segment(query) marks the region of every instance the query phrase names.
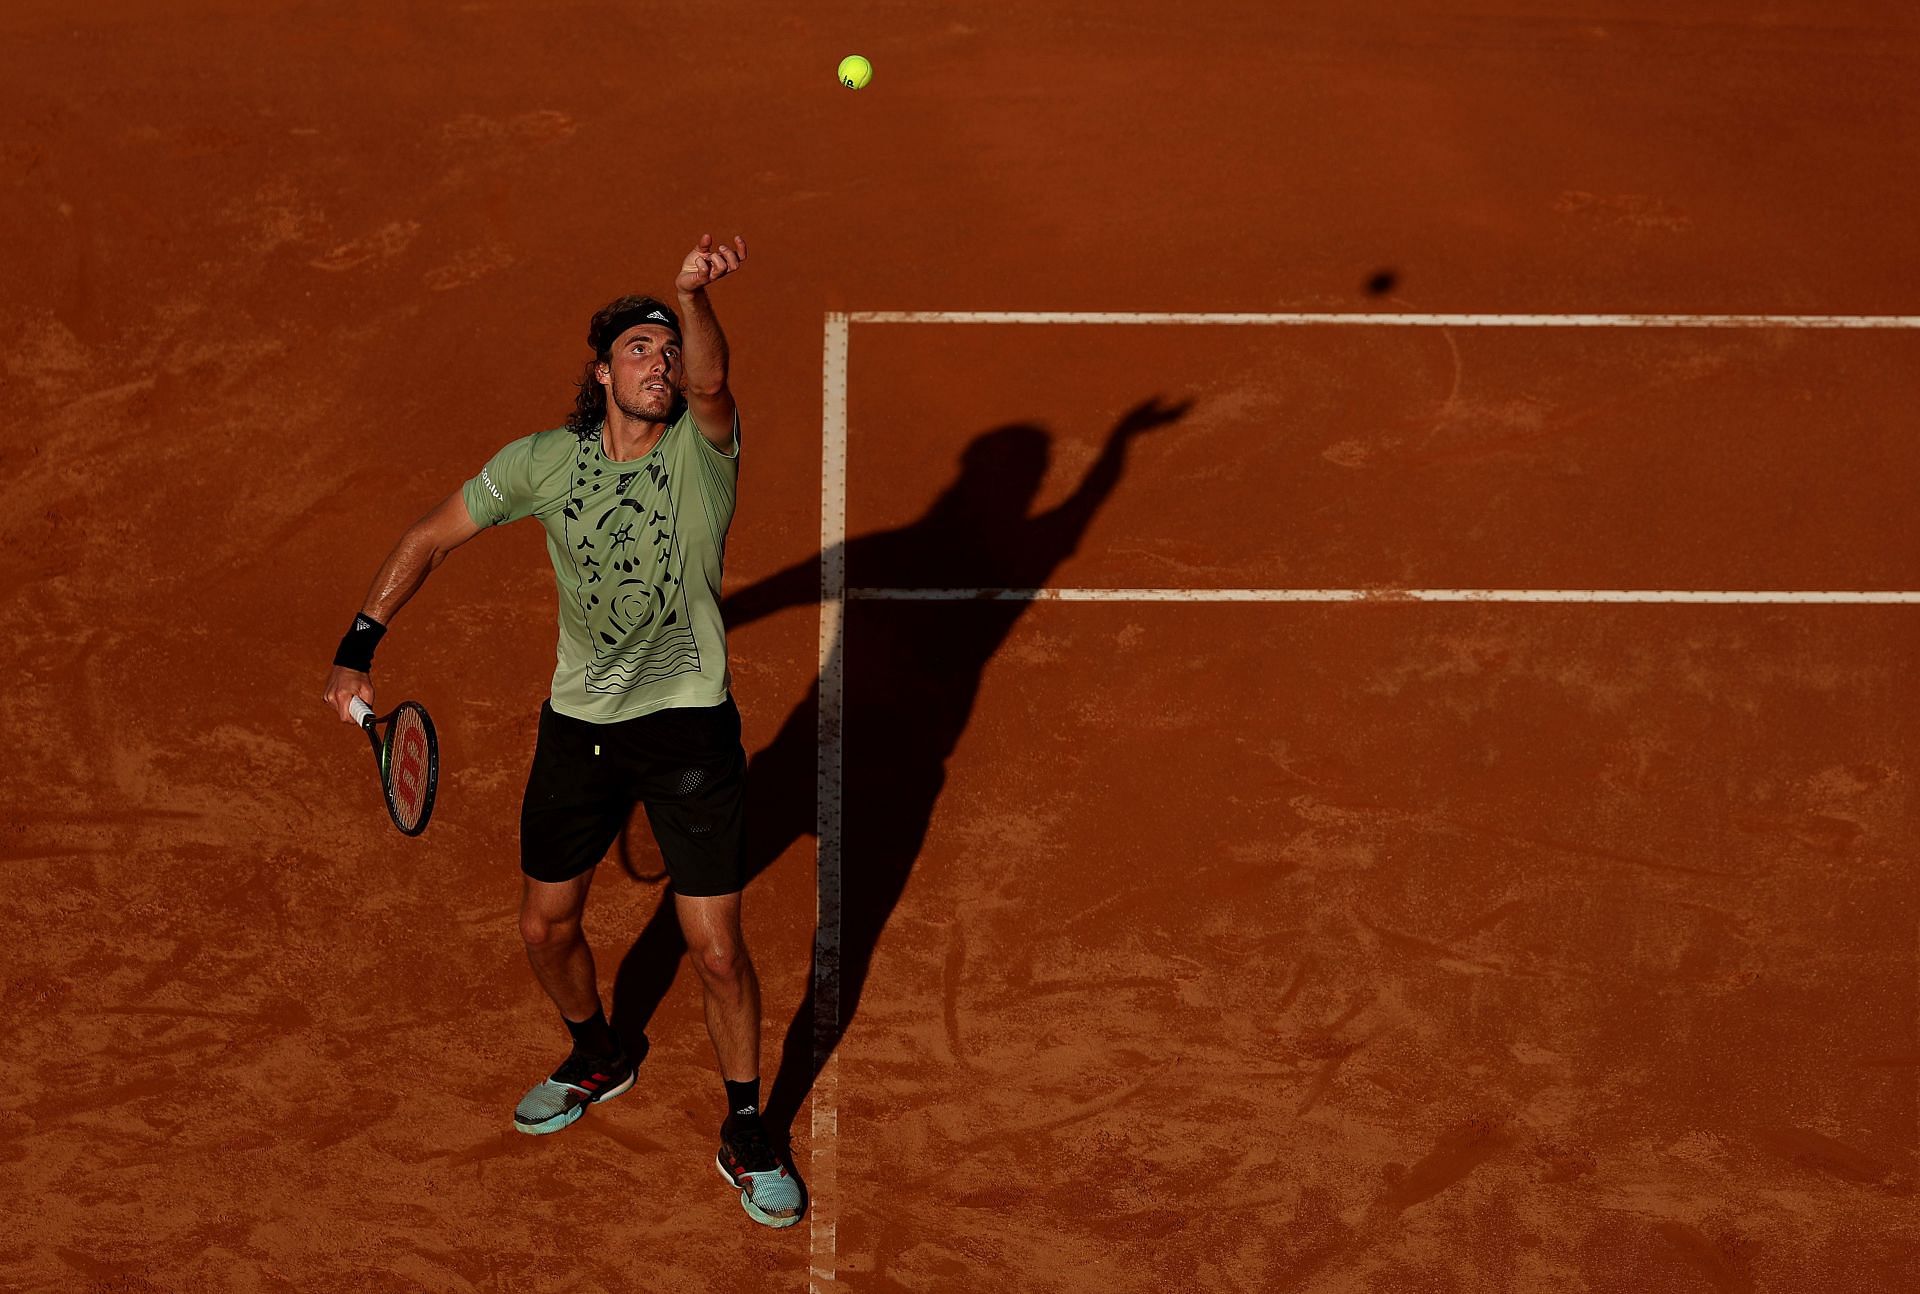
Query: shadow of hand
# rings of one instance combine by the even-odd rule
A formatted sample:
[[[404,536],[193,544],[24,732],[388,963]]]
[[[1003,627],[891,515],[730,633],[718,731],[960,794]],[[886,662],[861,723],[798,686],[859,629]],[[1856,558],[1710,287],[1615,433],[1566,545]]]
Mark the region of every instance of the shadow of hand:
[[[1115,427],[1110,439],[1117,443],[1129,440],[1136,436],[1165,426],[1178,421],[1193,407],[1194,401],[1190,398],[1171,404],[1163,404],[1160,396],[1155,395],[1139,403],[1126,413]]]

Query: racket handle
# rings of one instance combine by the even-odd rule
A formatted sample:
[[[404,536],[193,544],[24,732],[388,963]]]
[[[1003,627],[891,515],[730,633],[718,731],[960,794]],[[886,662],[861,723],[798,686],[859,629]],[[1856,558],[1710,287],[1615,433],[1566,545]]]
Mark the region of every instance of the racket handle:
[[[354,721],[363,727],[367,726],[374,713],[373,709],[363,700],[356,696],[350,700],[349,712]]]

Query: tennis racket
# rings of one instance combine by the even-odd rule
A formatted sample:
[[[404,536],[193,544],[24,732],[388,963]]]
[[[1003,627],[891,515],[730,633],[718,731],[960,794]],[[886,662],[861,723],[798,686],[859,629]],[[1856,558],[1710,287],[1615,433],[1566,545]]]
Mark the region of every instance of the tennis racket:
[[[385,800],[393,825],[406,836],[418,836],[428,825],[437,793],[438,751],[435,730],[425,708],[413,701],[402,702],[394,711],[377,719],[366,702],[355,696],[349,703],[350,715],[362,726],[373,748]],[[379,726],[385,725],[384,737]]]

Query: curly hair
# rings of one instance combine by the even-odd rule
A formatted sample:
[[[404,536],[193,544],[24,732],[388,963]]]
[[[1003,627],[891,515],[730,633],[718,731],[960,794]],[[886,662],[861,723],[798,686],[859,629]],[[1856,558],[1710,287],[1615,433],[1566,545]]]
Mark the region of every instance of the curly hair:
[[[663,303],[649,296],[626,295],[614,300],[595,312],[589,323],[587,342],[595,355],[585,365],[576,385],[574,407],[564,424],[580,439],[590,438],[605,421],[607,401],[606,389],[599,380],[595,369],[609,360],[613,342],[629,328],[641,323],[658,323],[678,334],[680,330],[677,314]]]
[[[596,357],[585,364],[581,377],[577,380],[574,407],[567,417],[565,425],[579,438],[588,439],[604,423],[606,415],[606,390],[599,382],[596,371],[601,360]]]

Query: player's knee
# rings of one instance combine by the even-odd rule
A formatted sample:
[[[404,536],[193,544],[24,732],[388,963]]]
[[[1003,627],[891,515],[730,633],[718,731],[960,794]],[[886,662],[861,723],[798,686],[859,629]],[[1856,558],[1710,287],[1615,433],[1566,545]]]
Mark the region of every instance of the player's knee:
[[[522,911],[520,918],[520,932],[523,942],[529,950],[536,951],[566,946],[580,938],[581,922],[578,916],[556,917],[532,911]]]
[[[744,945],[736,943],[710,944],[700,950],[694,961],[702,981],[718,986],[736,986],[744,982],[753,970]]]

